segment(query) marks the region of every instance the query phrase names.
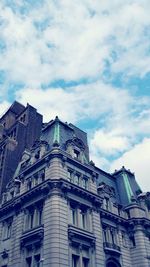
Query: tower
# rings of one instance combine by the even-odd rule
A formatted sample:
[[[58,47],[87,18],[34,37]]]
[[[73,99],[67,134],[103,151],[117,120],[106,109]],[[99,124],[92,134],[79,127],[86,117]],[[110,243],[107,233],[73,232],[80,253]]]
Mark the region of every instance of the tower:
[[[25,107],[21,104],[15,101],[0,119],[0,196],[5,189],[8,183],[12,178],[14,174],[23,152],[25,148],[30,148],[34,144],[35,140],[39,139],[41,133],[42,123],[42,116],[38,113],[37,113],[36,109],[29,105]]]

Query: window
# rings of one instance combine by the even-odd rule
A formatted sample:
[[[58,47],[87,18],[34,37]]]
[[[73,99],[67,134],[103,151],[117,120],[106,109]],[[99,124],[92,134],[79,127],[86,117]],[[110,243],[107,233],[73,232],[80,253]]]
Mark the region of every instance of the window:
[[[104,206],[104,209],[109,210],[110,210],[110,205],[109,198],[104,198],[103,202]]]
[[[86,177],[83,177],[82,180],[82,187],[85,189],[87,189],[87,185],[88,181]]]
[[[104,242],[108,243],[107,242],[113,245],[117,245],[118,243],[118,233],[116,228],[114,227],[109,226],[111,225],[103,225],[103,238]]]
[[[74,245],[72,242],[71,249],[72,253],[71,256],[72,262],[71,267],[89,267],[91,266],[90,261],[90,257],[91,257],[93,252],[91,248],[90,248],[85,247],[82,243],[81,245],[81,240],[79,240],[74,242],[76,243]],[[79,241],[79,243],[77,242]],[[89,246],[90,247],[90,243]],[[94,266],[93,264],[92,266]]]
[[[41,170],[39,174],[40,182],[43,182],[45,179],[45,169],[44,169],[42,170]]]
[[[10,191],[10,198],[11,200],[14,196],[14,191]]]
[[[72,180],[72,171],[68,169],[67,174],[67,179],[70,183]]]
[[[75,174],[74,179],[74,184],[79,185],[79,175],[77,174]]]
[[[80,224],[81,228],[86,229],[86,219],[87,219],[86,215],[86,211],[85,211],[81,209],[80,210]]]
[[[108,242],[108,230],[109,229],[105,228],[103,230],[103,238],[104,242]]]
[[[41,225],[43,220],[43,217],[42,219],[43,212],[42,212],[43,210],[41,206],[39,204],[39,206],[34,208],[32,207],[26,210],[25,213],[25,230],[29,230],[33,228]]]
[[[80,228],[84,229],[88,229],[88,218],[89,218],[88,214],[87,207],[80,207],[76,206],[76,204],[75,203],[71,203],[70,206],[70,215],[71,213],[70,223]]]
[[[27,267],[31,267],[32,261],[32,257],[28,257],[27,259],[26,257],[26,265]]]
[[[131,248],[137,247],[136,246],[136,244],[134,235],[132,235],[130,236],[130,240]]]
[[[115,232],[112,228],[110,231],[111,243],[114,244],[115,244]]]
[[[40,254],[36,254],[38,255],[31,256],[26,258],[26,267],[31,267],[32,266],[36,267],[40,267]]]
[[[37,213],[37,218],[36,219],[37,225],[41,225],[43,220],[43,213],[42,208],[41,209],[37,209],[36,211]]]
[[[71,206],[71,222],[73,225],[77,225],[77,209],[76,208]]]
[[[10,132],[9,137],[13,139],[16,139],[16,128],[14,129]]]
[[[21,123],[22,122],[25,122],[26,118],[26,114],[23,114],[20,118]]]
[[[35,154],[35,158],[38,159],[40,158],[40,150],[37,150]]]
[[[82,267],[88,267],[89,265],[89,259],[84,257],[82,259]]]
[[[38,173],[36,173],[33,178],[34,180],[34,186],[38,185]]]
[[[30,245],[25,248],[24,251],[24,256],[23,254],[24,258],[25,264],[23,264],[23,266],[25,265],[25,267],[41,267],[40,263],[41,261],[41,245],[37,243],[35,243],[34,247]]]
[[[79,159],[80,153],[81,152],[75,149],[74,150],[74,158]]]
[[[34,257],[34,266],[36,267],[40,267],[40,254],[36,255]]]
[[[125,232],[123,230],[121,234],[122,234],[122,243],[124,247],[127,247],[127,237]]]
[[[34,224],[33,225],[34,220],[33,222],[34,216],[34,212],[35,211],[31,210],[28,215],[29,223],[29,229],[32,229]]]
[[[36,186],[41,183],[45,180],[45,169],[44,169],[40,170],[40,171],[33,174],[33,176],[28,178],[27,181],[27,190],[29,190],[34,186]]]
[[[79,256],[75,255],[72,255],[72,267],[79,267]]]
[[[27,188],[29,191],[32,187],[32,182],[31,177],[30,179],[28,179],[27,184]]]
[[[11,237],[12,222],[12,219],[10,219],[5,221],[4,220],[3,225],[2,234],[3,240],[8,239]]]

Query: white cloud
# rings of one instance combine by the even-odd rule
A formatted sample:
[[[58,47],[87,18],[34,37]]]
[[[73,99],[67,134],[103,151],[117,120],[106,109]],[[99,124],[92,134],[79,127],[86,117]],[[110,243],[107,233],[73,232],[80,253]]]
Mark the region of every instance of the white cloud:
[[[32,4],[24,14],[19,12],[19,8],[24,6],[27,8],[23,0],[18,5],[18,1],[14,1],[16,8],[16,12],[13,12],[11,8],[5,4],[5,1],[0,1],[1,25],[0,33],[2,41],[6,44],[6,50],[0,54],[1,68],[8,73],[7,79],[14,82],[21,82],[31,88],[40,87],[43,83],[47,84],[56,79],[73,80],[78,80],[84,78],[91,78],[100,77],[105,69],[105,61],[109,61],[111,70],[115,72],[126,72],[123,74],[137,75],[144,76],[149,70],[149,25],[150,23],[149,10],[150,5],[148,0],[138,2],[133,0],[124,2],[120,0],[114,2],[108,1],[77,1],[72,1],[64,0],[60,2],[43,0],[42,4],[32,8]],[[116,55],[114,60],[112,54]]]
[[[95,131],[94,136],[91,142],[91,146],[95,146],[97,149],[98,150],[106,156],[109,155],[109,156],[112,155],[116,154],[117,152],[121,152],[125,151],[130,148],[129,147],[130,145],[127,137],[125,136],[118,135],[112,132],[105,132],[105,131],[100,129],[100,130]]]
[[[85,119],[98,119],[111,114],[115,118],[120,114],[126,113],[128,110],[128,106],[133,102],[132,98],[128,92],[124,90],[117,90],[111,86],[100,83],[93,83],[89,85],[81,85],[64,90],[61,88],[50,88],[45,90],[39,89],[26,89],[21,90],[16,93],[16,99],[25,104],[27,102],[28,102],[40,110],[44,116],[46,120],[52,116],[58,115],[64,120],[75,122]]]
[[[6,112],[10,105],[10,103],[6,101],[2,101],[4,102],[0,103],[0,117]]]
[[[150,172],[150,138],[145,138],[142,142],[134,146],[130,150],[126,152],[119,158],[113,162],[112,161],[111,168],[111,172],[114,172],[115,169],[119,169],[122,167],[120,166],[125,166],[126,168],[131,170],[131,172],[135,172],[135,176],[137,179],[137,180],[143,191],[147,191],[150,190],[149,182]]]
[[[46,121],[58,115],[63,120],[75,123],[87,119],[96,121],[91,138],[91,153],[94,161],[108,168],[108,162],[107,157],[121,153],[128,150],[144,136],[148,136],[150,132],[150,121],[149,97],[141,98],[135,97],[131,92],[106,84],[102,81],[108,65],[113,78],[113,74],[123,73],[124,79],[130,79],[130,76],[144,77],[150,70],[149,41],[149,35],[150,15],[149,17],[150,4],[150,0],[142,0],[138,2],[135,0],[128,0],[124,1],[118,0],[94,0],[72,1],[68,0],[56,1],[42,0],[44,1],[34,1],[34,5],[27,1],[11,0],[12,8],[3,0],[0,3],[0,44],[2,44],[2,48],[0,48],[0,68],[5,74],[2,82],[0,94],[1,99],[7,98],[10,93],[9,85],[23,84],[24,88],[16,92],[16,98],[24,104],[28,102],[34,106],[43,114]],[[88,85],[83,84],[65,89],[59,88],[53,88],[49,84],[61,79],[67,81],[74,81],[84,80],[91,81]],[[0,111],[7,107],[7,102],[0,103]],[[45,90],[41,89],[43,84],[47,86]],[[96,80],[100,82],[93,82]]]

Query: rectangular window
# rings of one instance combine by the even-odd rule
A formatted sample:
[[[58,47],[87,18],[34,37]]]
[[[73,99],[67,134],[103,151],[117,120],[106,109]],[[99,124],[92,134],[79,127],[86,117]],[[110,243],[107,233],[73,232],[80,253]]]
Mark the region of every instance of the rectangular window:
[[[82,267],[89,267],[89,259],[84,257],[82,259]]]
[[[87,182],[88,182],[87,178],[84,178],[83,176],[82,181],[82,187],[85,189],[87,189]]]
[[[69,170],[67,172],[67,179],[70,183],[72,179],[72,172],[73,171]]]
[[[107,232],[107,228],[103,229],[103,238],[104,242],[108,242],[108,237],[107,239],[108,233]]]
[[[86,229],[87,223],[87,216],[86,211],[85,211],[81,209],[80,210],[80,224],[81,228]]]
[[[122,231],[122,243],[124,247],[127,247],[127,238],[126,233]]]
[[[32,187],[32,182],[31,177],[29,180],[28,178],[27,185],[27,190],[30,190]]]
[[[79,185],[79,175],[77,173],[74,177],[74,184]]]
[[[8,239],[11,237],[12,222],[8,220],[9,221],[5,221],[3,224],[3,228],[2,232],[3,240]]]
[[[34,186],[38,185],[38,174],[37,172],[34,176]]]
[[[40,267],[40,254],[36,255],[34,257],[34,267]]]
[[[134,235],[132,235],[131,237],[130,235],[130,240],[131,248],[137,247],[136,246],[136,244]]]
[[[72,255],[72,267],[79,267],[79,256],[75,255]]]
[[[73,225],[77,225],[77,210],[73,207],[71,207],[71,222]]]
[[[42,223],[43,218],[41,217],[43,217],[42,212],[43,214],[43,208],[39,206],[40,207],[33,208],[32,210],[32,206],[30,209],[26,210],[25,215],[25,230],[29,230],[35,227],[40,226],[43,222]]]
[[[29,216],[29,229],[32,229],[33,228],[34,218],[34,211],[30,211]]]
[[[45,170],[44,169],[40,172],[39,177],[40,175],[40,182],[43,182],[45,179]]]
[[[26,260],[26,267],[31,267],[32,261],[32,257],[27,257]]]
[[[37,221],[38,225],[41,225],[43,221],[43,213],[42,209],[38,209],[37,212]]]
[[[103,202],[104,204],[104,209],[105,209],[109,211],[110,209],[110,205],[109,198],[104,198]]]

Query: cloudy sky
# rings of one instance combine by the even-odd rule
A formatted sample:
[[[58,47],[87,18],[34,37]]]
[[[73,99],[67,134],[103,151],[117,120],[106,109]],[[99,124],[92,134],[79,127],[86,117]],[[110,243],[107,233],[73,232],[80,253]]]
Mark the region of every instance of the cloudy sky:
[[[48,121],[57,115],[64,121],[72,122],[88,132],[91,158],[100,168],[112,172],[123,165],[135,173],[138,181],[144,191],[150,190],[150,71],[150,0],[144,0],[112,0],[60,0],[0,0],[0,113],[4,112],[15,99],[26,105],[27,102],[36,107],[44,116],[44,121]]]

